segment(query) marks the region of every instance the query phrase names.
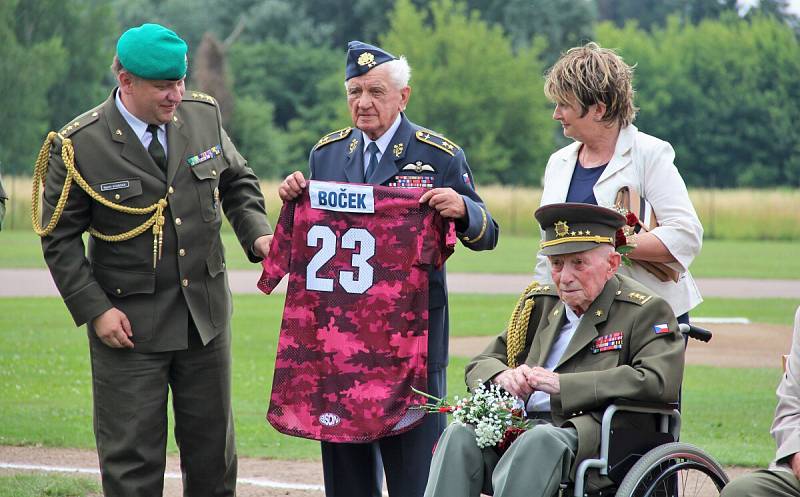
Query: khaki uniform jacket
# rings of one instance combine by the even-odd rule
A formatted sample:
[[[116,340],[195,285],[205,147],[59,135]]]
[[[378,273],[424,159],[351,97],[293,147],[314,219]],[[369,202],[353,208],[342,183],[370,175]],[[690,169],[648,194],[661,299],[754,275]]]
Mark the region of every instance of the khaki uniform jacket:
[[[253,263],[260,260],[250,251],[256,238],[271,233],[258,180],[221,127],[221,116],[214,100],[206,95],[188,91],[167,128],[168,162],[166,177],[150,156],[115,105],[115,90],[104,103],[72,121],[60,134],[73,140],[76,168],[91,187],[105,198],[125,206],[146,207],[165,197],[168,202],[161,258],[153,268],[153,235],[150,229],[129,241],[107,242],[88,236],[88,254],[81,235],[91,226],[104,235],[120,234],[142,224],[150,216],[121,213],[99,204],[77,185],[72,186],[64,212],[54,231],[42,239],[43,252],[54,280],[77,326],[89,322],[89,336],[96,338],[90,321],[114,305],[127,315],[132,327],[136,352],[157,352],[187,348],[187,323],[190,314],[204,343],[229,330],[231,299],[220,232],[223,209],[244,249]],[[61,156],[62,142],[59,137],[51,150],[43,203],[44,223],[51,218],[67,172]],[[201,154],[203,161],[188,160]]]
[[[572,471],[585,459],[599,455],[601,421],[604,408],[614,399],[621,398],[650,402],[678,402],[684,363],[684,342],[673,313],[667,303],[633,280],[616,274],[585,313],[555,370],[559,374],[561,394],[551,396],[552,417],[555,426],[574,426],[578,435],[578,448]],[[529,294],[534,301],[523,351],[517,359],[532,367],[543,364],[558,332],[565,322],[565,304],[561,302],[552,286],[543,286]],[[466,382],[470,387],[489,380],[507,368],[505,331],[467,365]],[[626,414],[615,416],[615,427],[654,429],[654,420],[650,415]],[[621,348],[596,352],[596,339],[616,333],[622,333]],[[667,323],[669,332],[657,334],[654,326]]]
[[[771,433],[777,444],[777,450],[775,460],[771,463],[770,468],[792,472],[790,465],[790,457],[800,451],[800,306],[795,314],[793,337],[791,351],[787,359],[785,372],[776,392],[778,399],[774,420],[771,429]]]

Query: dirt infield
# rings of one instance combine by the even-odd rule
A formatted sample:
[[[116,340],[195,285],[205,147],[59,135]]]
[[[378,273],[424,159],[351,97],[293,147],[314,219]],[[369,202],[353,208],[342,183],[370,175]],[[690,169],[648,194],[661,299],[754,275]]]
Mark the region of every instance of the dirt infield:
[[[687,363],[727,367],[781,367],[781,355],[788,352],[791,341],[791,326],[752,324],[746,325],[718,324],[711,327],[715,336],[709,344],[692,342],[687,349]],[[239,458],[239,483],[236,494],[242,497],[319,497],[323,495],[321,463],[313,461],[297,461],[266,459]],[[86,470],[84,476],[100,480],[96,472],[98,466],[97,456],[94,451],[88,450],[35,447],[22,447],[0,446],[0,464],[15,464],[14,468],[0,468],[0,474],[43,471],[43,469],[20,469],[20,467],[80,468]],[[469,337],[451,339],[450,351],[453,355],[470,357],[480,352],[491,337]],[[182,493],[178,457],[169,456],[164,497],[180,497]],[[739,468],[725,468],[731,477],[750,470]]]

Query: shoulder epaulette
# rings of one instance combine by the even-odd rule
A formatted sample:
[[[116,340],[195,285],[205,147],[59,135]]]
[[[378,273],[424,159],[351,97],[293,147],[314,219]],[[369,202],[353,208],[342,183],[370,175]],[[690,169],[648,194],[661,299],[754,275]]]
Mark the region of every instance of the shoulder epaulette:
[[[631,291],[630,289],[620,288],[617,292],[616,299],[625,301],[633,303],[639,305],[643,305],[650,301],[653,297],[652,295],[643,293],[636,291]]]
[[[538,295],[543,295],[558,296],[554,285],[547,284],[545,285],[540,285],[536,286],[528,291],[528,296],[530,297]]]
[[[217,102],[215,98],[205,93],[197,91],[188,91],[184,94],[183,99],[185,101],[197,101],[206,103],[212,105],[217,106]]]
[[[423,129],[416,131],[415,136],[420,141],[435,147],[453,156],[454,156],[459,149],[460,151],[460,147],[450,140],[429,130]]]
[[[315,150],[330,143],[338,141],[348,137],[352,130],[352,127],[347,127],[342,129],[334,131],[322,137],[317,143],[314,148]]]
[[[65,138],[88,125],[98,120],[99,117],[100,107],[97,107],[75,118],[60,129],[59,133],[61,137]]]

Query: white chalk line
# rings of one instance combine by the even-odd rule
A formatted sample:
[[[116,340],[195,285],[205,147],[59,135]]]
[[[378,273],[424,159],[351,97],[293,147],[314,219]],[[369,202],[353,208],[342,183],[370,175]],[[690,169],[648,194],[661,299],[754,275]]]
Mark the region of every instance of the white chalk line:
[[[99,469],[69,467],[26,464],[10,463],[0,462],[0,468],[5,469],[27,470],[45,472],[73,473],[94,475],[96,476],[100,475]],[[324,491],[324,486],[311,484],[300,484],[280,482],[262,478],[237,478],[237,483],[251,485],[266,488],[298,490]],[[165,479],[182,479],[181,474],[172,472],[165,472]]]

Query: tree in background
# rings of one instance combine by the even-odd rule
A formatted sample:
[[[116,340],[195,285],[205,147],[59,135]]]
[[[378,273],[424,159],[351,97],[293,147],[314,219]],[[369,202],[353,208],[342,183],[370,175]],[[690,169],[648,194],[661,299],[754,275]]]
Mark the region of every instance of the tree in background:
[[[546,67],[552,65],[565,50],[584,43],[593,38],[596,18],[596,6],[594,0],[467,0],[468,10],[474,9],[480,12],[482,18],[491,24],[501,25],[515,48],[529,47],[536,36],[542,37],[546,42],[540,55]]]
[[[408,112],[410,119],[437,130],[464,147],[477,180],[483,183],[538,184],[548,157],[553,148],[552,135],[551,109],[543,94],[543,69],[538,57],[542,47],[538,45],[514,51],[499,26],[491,27],[474,12],[468,15],[464,4],[454,3],[450,0],[436,0],[426,9],[416,9],[409,0],[398,0],[391,15],[390,31],[381,38],[381,45],[395,55],[406,54],[412,69],[412,91]]]
[[[116,26],[108,3],[98,0],[75,0],[69,9],[63,8],[63,2],[52,0],[25,1],[7,0],[0,2],[0,113],[5,123],[14,123],[0,135],[0,162],[4,171],[12,173],[29,173],[41,143],[48,131],[58,129],[79,113],[101,102],[108,94]]]
[[[762,16],[745,23],[733,14],[716,21],[706,20],[697,25],[682,23],[677,17],[671,18],[663,29],[655,29],[649,34],[630,22],[620,29],[607,22],[598,26],[598,40],[605,46],[617,48],[628,63],[637,65],[634,82],[640,111],[636,123],[644,131],[669,141],[676,149],[676,162],[688,184],[718,187],[800,185],[800,82],[800,48],[792,30],[783,23]]]
[[[212,33],[206,32],[195,54],[194,69],[191,80],[192,87],[214,96],[219,106],[222,116],[223,123],[226,127],[230,123],[234,110],[234,98],[227,83],[228,75],[225,48]]]
[[[677,14],[685,23],[697,23],[704,19],[718,19],[724,12],[737,13],[737,0],[596,0],[598,11],[598,20],[603,21],[610,21],[620,27],[630,21],[636,21],[640,27],[646,30],[664,26],[669,16]]]

